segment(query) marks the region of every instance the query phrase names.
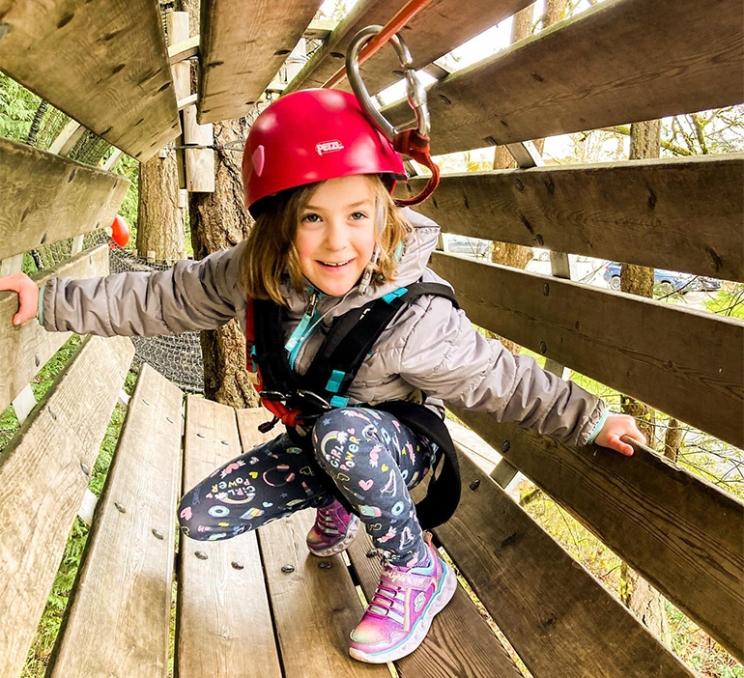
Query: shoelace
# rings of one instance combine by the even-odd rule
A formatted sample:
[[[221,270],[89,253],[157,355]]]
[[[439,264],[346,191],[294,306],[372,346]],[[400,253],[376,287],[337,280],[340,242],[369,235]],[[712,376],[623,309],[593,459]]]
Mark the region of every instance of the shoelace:
[[[392,584],[387,577],[383,574],[368,608],[367,613],[378,618],[387,618],[392,611],[401,616],[404,614],[404,602],[398,597],[402,591],[402,587]],[[399,607],[397,610],[394,603],[398,603]]]
[[[333,511],[324,510],[324,507],[317,510],[316,525],[320,531],[327,535],[339,535],[339,522],[336,518],[335,512]]]

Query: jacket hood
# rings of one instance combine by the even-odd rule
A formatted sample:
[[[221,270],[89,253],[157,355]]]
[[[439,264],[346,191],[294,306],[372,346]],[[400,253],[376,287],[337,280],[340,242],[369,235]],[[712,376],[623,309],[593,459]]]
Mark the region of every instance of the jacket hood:
[[[342,298],[322,295],[317,307],[324,317],[324,324],[354,308],[361,306],[394,290],[413,283],[421,277],[428,264],[431,255],[437,244],[440,228],[435,222],[409,208],[401,208],[401,214],[413,228],[405,240],[404,252],[398,266],[396,279],[370,289],[367,294],[361,294],[356,286]],[[308,304],[311,293],[311,286],[302,294],[286,285],[284,290],[288,304],[290,319],[297,319],[303,315]]]

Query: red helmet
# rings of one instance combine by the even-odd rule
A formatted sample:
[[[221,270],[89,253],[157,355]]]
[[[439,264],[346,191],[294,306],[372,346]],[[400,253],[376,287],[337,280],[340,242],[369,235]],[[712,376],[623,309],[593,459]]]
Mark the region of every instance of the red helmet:
[[[366,174],[390,174],[392,187],[396,178],[406,178],[402,160],[391,144],[377,129],[363,111],[354,95],[343,91],[331,89],[308,89],[294,92],[280,98],[261,113],[252,126],[245,144],[242,166],[246,205],[255,217],[255,206],[258,201],[284,190],[339,177]]]

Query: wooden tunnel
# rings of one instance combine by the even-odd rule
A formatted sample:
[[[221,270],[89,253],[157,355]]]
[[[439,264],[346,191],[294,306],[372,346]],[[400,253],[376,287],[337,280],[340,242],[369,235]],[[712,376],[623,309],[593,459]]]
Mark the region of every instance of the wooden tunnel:
[[[380,565],[366,555],[371,542],[359,537],[348,554],[319,561],[308,554],[303,539],[312,518],[307,511],[224,543],[178,540],[175,511],[180,495],[220,464],[256,444],[262,411],[233,409],[184,394],[153,370],[142,368],[103,495],[98,503],[85,556],[49,670],[51,676],[165,676],[168,672],[169,615],[174,594],[177,601],[175,663],[178,676],[388,676],[388,668],[357,663],[346,656],[346,638],[363,610],[354,583],[371,596]],[[739,0],[608,0],[462,71],[440,76],[429,92],[436,153],[453,152],[736,104],[744,102],[744,8]],[[194,113],[202,124],[234,118],[249,112],[309,25],[321,2],[203,1],[200,39],[167,52],[154,0],[0,2],[0,69],[126,154],[145,161],[181,132],[170,62],[198,52],[201,75]],[[726,156],[507,170],[445,176],[435,197],[420,207],[449,232],[744,282],[742,233],[744,154]],[[461,304],[474,322],[636,398],[738,447],[744,447],[744,322],[437,252],[431,266],[454,284]],[[573,449],[474,412],[456,414],[609,546],[738,659],[744,661],[744,508],[739,500],[640,446],[631,462],[598,448]],[[27,385],[68,336],[47,333],[34,322],[14,329],[15,296],[0,293],[0,412],[13,402],[26,418],[19,433],[0,454],[0,676],[19,676],[134,351],[129,339],[86,338],[74,360],[41,403],[27,402]],[[507,495],[482,460],[462,450],[463,501],[453,519],[434,533],[533,676],[679,676],[693,674]],[[11,262],[33,247],[85,234],[110,223],[128,188],[125,178],[0,138],[0,261]],[[395,664],[405,677],[517,676],[521,673],[461,586],[419,651]],[[438,0],[412,20],[404,35],[421,69],[475,35],[531,3],[527,0]],[[289,85],[289,90],[319,85],[338,68],[351,37],[364,25],[386,22],[403,4],[401,0],[360,0]],[[106,246],[77,253],[48,275],[90,277],[108,272]],[[364,77],[373,92],[397,80],[390,50],[371,61]],[[407,116],[403,103],[387,109],[393,121]]]

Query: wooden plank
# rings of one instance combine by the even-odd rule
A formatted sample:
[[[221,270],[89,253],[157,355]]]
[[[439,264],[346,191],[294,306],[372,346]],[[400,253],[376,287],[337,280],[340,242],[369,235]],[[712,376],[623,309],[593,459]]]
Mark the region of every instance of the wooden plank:
[[[168,675],[169,624],[176,526],[175,513],[180,487],[180,420],[182,391],[144,363],[131,402],[104,493],[99,505],[69,611],[64,634],[56,649],[51,676],[62,678],[79,673],[82,666],[89,675]],[[91,629],[108,629],[106,634],[91,633]]]
[[[74,119],[70,119],[63,128],[47,149],[49,153],[65,156],[71,151],[84,134],[87,129]]]
[[[282,657],[286,678],[305,678],[309,676],[341,676],[352,678],[359,676],[390,676],[386,665],[367,664],[351,659],[348,653],[349,634],[362,617],[362,606],[341,555],[320,559],[310,555],[305,542],[305,537],[313,522],[313,511],[296,512],[286,519],[259,528],[259,538]],[[327,563],[330,567],[320,568],[321,563]]]
[[[232,539],[213,542],[201,542],[182,537],[180,555],[176,657],[177,674],[183,678],[192,677],[236,675],[280,678],[281,672],[261,562],[255,534],[251,532]],[[242,452],[233,408],[191,396],[187,400],[184,473],[184,492],[189,490],[218,467]]]
[[[348,635],[361,616],[361,605],[341,556],[319,559],[310,554],[305,543],[305,537],[313,521],[313,511],[303,511],[260,528],[258,534],[266,584],[269,590],[277,637],[281,649],[283,673],[287,678],[304,678],[308,676],[330,676],[389,675],[385,667],[360,663],[350,658],[347,649]],[[250,449],[259,443],[274,438],[280,431],[276,429],[264,435],[257,431],[258,424],[271,419],[264,409],[244,409],[237,412],[239,430],[244,450]],[[331,566],[326,569],[318,566],[324,562]],[[289,566],[292,571],[282,572],[283,566]]]
[[[200,47],[202,68],[199,88],[198,121],[204,123],[236,118],[246,114],[268,85],[288,54],[292,51],[321,4],[321,0],[290,0],[280,3],[264,0],[252,3],[248,13],[245,3],[239,0],[208,0],[202,3]]]
[[[497,333],[634,397],[739,447],[744,447],[744,335],[744,322],[699,311],[685,310],[655,301],[490,264],[477,263],[445,254],[435,253],[432,267],[455,287],[460,304],[474,323]]]
[[[89,129],[137,159],[145,161],[179,133],[179,124],[158,4],[149,0],[109,0],[105,2],[83,3],[72,0],[52,0],[42,3],[18,3],[11,0],[0,0],[0,18],[3,27],[0,42],[0,62],[6,73]]]
[[[19,394],[13,399],[12,404],[14,411],[19,424],[23,424],[37,404],[35,396],[30,384],[23,388]]]
[[[435,619],[422,645],[412,654],[395,663],[399,676],[425,676],[429,678],[450,678],[454,676],[492,676],[516,678],[522,675],[462,587],[458,586],[455,596],[448,605]],[[380,577],[381,565],[378,556],[371,558],[366,555],[371,550],[375,552],[370,538],[366,534],[357,538],[349,548],[348,554],[358,576],[367,600],[371,600]]]
[[[194,35],[170,45],[168,48],[169,61],[172,66],[192,57],[199,56],[199,49],[200,35]]]
[[[464,454],[460,453],[462,500],[456,513],[449,522],[435,530],[443,545],[533,675],[604,676],[688,676],[692,674],[580,565],[573,559]]]
[[[630,460],[604,449],[573,450],[554,441],[520,429],[514,424],[498,424],[485,413],[457,411],[460,416],[491,444],[505,450],[505,457],[575,515],[604,542],[741,660],[744,656],[744,543],[744,505],[738,500],[640,445]]]
[[[3,527],[0,531],[0,645],[0,676],[18,676],[21,671],[60,562],[71,526],[84,493],[120,388],[135,350],[129,340],[120,338],[106,340],[94,337],[85,342],[72,365],[63,373],[47,397],[0,457],[0,517]]]
[[[0,260],[0,276],[5,276],[22,271],[23,265],[23,254],[18,254],[8,258]]]
[[[465,3],[454,0],[435,0],[417,14],[405,27],[403,35],[412,55],[414,67],[418,69],[424,67],[486,29],[531,4],[531,0],[476,0]],[[351,41],[359,30],[371,24],[385,25],[402,7],[400,0],[368,0],[357,3],[331,34],[327,42],[316,52],[296,78],[291,81],[286,91],[310,87],[319,87],[344,65],[344,56]],[[364,80],[370,92],[377,92],[401,78],[400,64],[393,48],[386,47],[363,65]],[[344,80],[335,87],[350,90],[348,81]]]
[[[129,187],[129,181],[125,178],[92,168],[19,143],[0,138],[0,260],[37,247],[109,226]]]
[[[697,0],[612,0],[602,3],[574,18],[557,24],[503,52],[448,77],[428,90],[432,125],[432,151],[438,154],[524,140],[724,106],[744,101],[743,31],[744,9],[740,0],[723,0],[713,3],[702,3]],[[412,118],[409,104],[402,102],[384,111],[397,125]]]
[[[31,380],[41,367],[65,342],[71,333],[46,332],[37,321],[30,321],[19,327],[12,326],[11,319],[18,309],[17,294],[3,291],[0,295],[0,412],[4,409]],[[85,278],[108,274],[108,247],[104,244],[93,250],[82,253],[48,272],[37,281],[40,285],[53,276],[64,277]]]
[[[596,257],[744,282],[744,249],[741,244],[744,209],[744,154],[731,155],[670,161],[657,160],[488,172],[444,176],[434,196],[417,207],[419,211],[440,223],[447,231],[480,238],[505,241]],[[419,192],[426,180],[415,178],[407,188],[411,194]]]

